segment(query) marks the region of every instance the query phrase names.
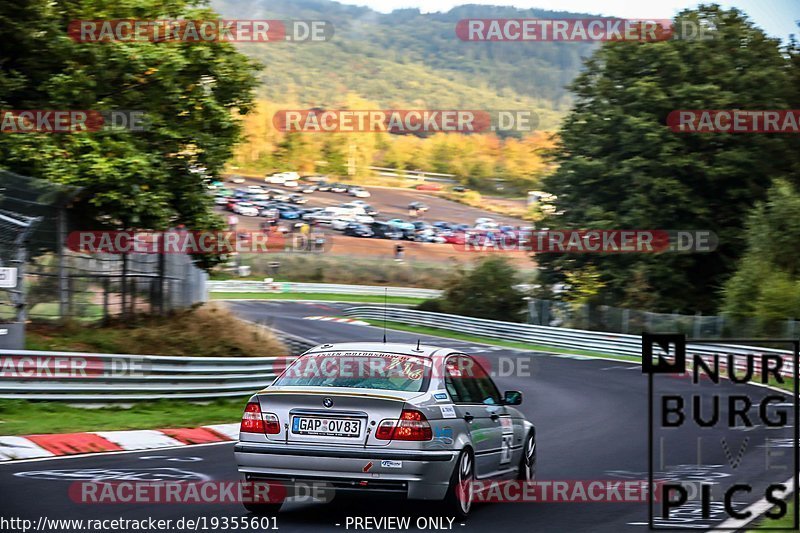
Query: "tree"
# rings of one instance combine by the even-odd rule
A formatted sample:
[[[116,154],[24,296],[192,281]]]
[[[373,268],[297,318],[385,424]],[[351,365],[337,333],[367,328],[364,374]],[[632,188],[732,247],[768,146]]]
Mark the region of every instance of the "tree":
[[[460,270],[449,280],[439,303],[439,309],[446,313],[498,320],[518,322],[522,319],[526,304],[523,294],[513,287],[519,283],[517,271],[508,261],[501,257],[490,257],[480,260],[473,269],[468,271]]]
[[[743,249],[743,214],[764,196],[774,178],[798,176],[798,137],[786,135],[674,133],[664,125],[670,111],[682,109],[796,109],[798,91],[791,81],[797,78],[797,52],[781,49],[779,40],[769,38],[736,9],[724,10],[717,6],[701,6],[696,10],[686,10],[677,17],[676,25],[686,20],[714,29],[709,40],[671,40],[651,43],[607,42],[586,63],[584,71],[571,86],[578,102],[563,123],[553,158],[560,167],[544,179],[543,189],[558,196],[556,206],[564,214],[551,216],[544,224],[552,228],[617,229],[713,230],[721,243],[714,254],[628,254],[540,255],[538,259],[545,282],[563,281],[566,273],[595,265],[605,285],[601,298],[608,304],[630,305],[628,286],[636,273],[638,284],[651,287],[655,294],[652,310],[715,311],[720,287],[731,274]]]
[[[240,136],[240,115],[250,111],[255,65],[227,43],[123,42],[77,43],[65,31],[73,19],[201,19],[218,18],[208,7],[184,0],[144,0],[140,2],[110,4],[102,0],[21,0],[0,4],[0,109],[142,110],[147,128],[145,132],[107,131],[61,134],[32,133],[0,136],[0,165],[15,172],[83,188],[80,204],[75,208],[96,226],[162,230],[181,223],[193,229],[219,228],[221,221],[213,212],[200,175],[188,170],[204,166],[207,176],[218,176]]]
[[[772,333],[771,329],[778,321],[800,317],[800,258],[797,254],[797,244],[800,240],[800,195],[795,187],[785,180],[780,180],[770,189],[766,201],[755,205],[747,220],[746,250],[737,270],[724,287],[722,312],[736,322],[742,319],[755,318],[759,333]]]

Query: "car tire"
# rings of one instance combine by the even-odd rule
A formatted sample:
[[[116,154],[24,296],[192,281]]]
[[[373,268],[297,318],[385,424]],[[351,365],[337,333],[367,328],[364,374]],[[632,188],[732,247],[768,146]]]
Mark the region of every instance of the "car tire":
[[[451,476],[450,483],[447,493],[443,502],[443,506],[446,516],[453,516],[458,520],[464,520],[468,517],[473,505],[473,485],[475,478],[475,464],[474,457],[470,449],[464,449],[459,455],[453,472]]]
[[[526,438],[523,448],[518,471],[518,480],[528,482],[535,481],[536,473],[536,460],[535,433],[531,429]]]
[[[260,516],[275,516],[278,514],[282,504],[265,504],[247,503],[243,503],[244,508],[251,513]]]

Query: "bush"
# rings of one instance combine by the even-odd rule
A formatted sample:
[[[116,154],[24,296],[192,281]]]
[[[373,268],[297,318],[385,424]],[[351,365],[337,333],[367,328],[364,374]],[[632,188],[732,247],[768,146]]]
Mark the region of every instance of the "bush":
[[[447,313],[497,320],[518,322],[522,320],[526,305],[525,296],[514,287],[520,283],[516,269],[503,257],[489,257],[480,260],[476,267],[470,271],[459,270],[449,281],[440,302],[441,309]]]
[[[69,325],[65,328],[51,325],[32,325],[28,335],[28,349],[77,351],[175,356],[263,356],[278,356],[288,354],[287,349],[269,330],[236,318],[223,304],[211,303],[192,310],[178,312],[166,317],[150,317],[138,318],[133,322],[116,321],[105,327],[87,327],[83,325]]]
[[[438,299],[430,299],[424,301],[417,306],[416,307],[417,310],[422,311],[441,313],[443,310],[442,302]]]

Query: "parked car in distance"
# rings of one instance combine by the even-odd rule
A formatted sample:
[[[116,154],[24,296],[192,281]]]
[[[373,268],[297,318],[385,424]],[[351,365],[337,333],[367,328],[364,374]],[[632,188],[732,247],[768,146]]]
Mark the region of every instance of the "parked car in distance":
[[[366,190],[359,187],[351,187],[348,192],[349,194],[358,198],[367,198],[371,196],[371,194]]]
[[[289,201],[294,204],[306,204],[309,200],[300,194],[294,193],[289,195]]]
[[[259,215],[259,211],[256,206],[249,202],[240,202],[233,206],[233,212],[240,215],[250,217],[255,217]]]
[[[215,205],[227,205],[228,201],[227,197],[221,196],[215,196],[214,201]]]
[[[299,219],[301,215],[294,207],[287,205],[277,205],[276,208],[280,214],[280,218],[290,220]]]
[[[266,192],[270,195],[270,199],[281,202],[285,202],[289,201],[289,195],[285,191],[278,189],[271,189]]]
[[[339,231],[343,231],[348,225],[355,223],[355,218],[348,216],[341,216],[331,220],[330,224],[332,229]]]
[[[330,191],[336,193],[343,193],[347,191],[347,187],[343,184],[339,183],[335,183],[330,185]]]
[[[379,211],[368,204],[362,200],[353,200],[350,204],[359,206],[364,209],[365,214],[372,216],[378,215]]]
[[[412,223],[416,231],[419,231],[424,230],[431,227],[427,222],[421,221],[414,221]]]
[[[265,207],[260,210],[259,215],[260,217],[264,218],[269,222],[277,222],[280,217],[280,212],[274,207]]]
[[[424,183],[415,186],[415,189],[421,191],[442,191],[442,186],[438,184],[434,183]]]
[[[318,189],[317,185],[311,184],[305,184],[301,187],[300,192],[306,194],[310,194],[318,190]]]
[[[425,212],[429,210],[428,206],[422,202],[417,201],[413,201],[408,205],[408,209],[411,210],[415,210],[418,212]]]
[[[231,175],[228,181],[235,184],[241,184],[245,183],[245,178],[241,176],[235,175]]]
[[[357,223],[351,223],[344,228],[343,234],[349,236],[364,238],[369,238],[373,236],[374,232],[367,226],[363,224]]]
[[[308,220],[315,221],[320,224],[330,224],[333,219],[341,216],[342,215],[339,211],[334,208],[325,208],[310,214],[307,218]]]
[[[375,237],[379,238],[397,240],[403,238],[402,232],[393,226],[385,222],[377,221],[370,225]]]
[[[395,228],[402,231],[406,230],[414,232],[416,229],[412,223],[403,220],[398,218],[391,219],[385,222]]]
[[[324,180],[322,180],[317,183],[317,190],[321,192],[329,192],[331,189],[331,184]]]
[[[265,177],[265,182],[271,184],[282,184],[286,181],[286,177],[284,173],[278,173],[273,175]]]
[[[248,193],[253,194],[260,194],[264,192],[264,189],[259,185],[249,185],[246,189]]]
[[[361,204],[357,204],[353,202],[346,203],[340,204],[337,209],[343,212],[354,214],[364,215],[366,214],[366,210]]]
[[[291,188],[295,188],[299,186],[299,182],[295,180],[292,180],[288,179],[282,184],[286,187]]]
[[[322,207],[311,207],[302,209],[301,218],[304,220],[311,220],[315,214],[325,209]]]
[[[298,173],[293,171],[289,171],[291,172],[285,172],[283,173],[285,177],[285,181],[294,181],[296,182],[300,180],[300,177]]]

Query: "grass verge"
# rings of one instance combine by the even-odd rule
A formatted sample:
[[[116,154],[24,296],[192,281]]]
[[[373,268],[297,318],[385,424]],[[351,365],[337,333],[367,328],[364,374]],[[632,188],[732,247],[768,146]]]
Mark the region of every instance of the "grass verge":
[[[0,436],[61,433],[89,431],[189,427],[219,423],[234,423],[240,421],[247,397],[232,399],[221,399],[208,402],[193,402],[177,400],[163,400],[148,402],[136,402],[133,407],[113,406],[92,409],[70,406],[62,402],[34,402],[23,400],[0,400]]]
[[[286,348],[268,330],[238,319],[220,303],[211,303],[192,310],[180,312],[164,317],[139,317],[125,321],[120,320],[105,326],[91,326],[76,324],[61,326],[42,324],[31,324],[26,336],[26,348],[31,350],[160,355],[173,356],[273,356],[286,353]]]
[[[560,348],[514,341],[508,341],[475,335],[466,334],[445,329],[412,325],[397,322],[387,321],[386,328],[409,332],[442,337],[466,341],[519,349],[543,351],[573,355],[578,355],[608,359],[614,359],[628,361],[638,361],[640,358],[629,356],[604,354],[596,352]],[[380,320],[363,320],[374,326],[382,327],[384,322]]]
[[[380,295],[334,294],[304,293],[252,293],[230,292],[220,292],[210,294],[212,300],[227,299],[253,299],[276,300],[309,300],[340,301],[362,303],[384,303],[384,296]],[[424,299],[409,297],[390,296],[386,298],[387,303],[416,305],[424,301]]]
[[[787,512],[781,519],[773,520],[762,517],[754,527],[748,529],[748,532],[753,532],[762,531],[766,529],[773,531],[777,530],[782,531],[797,531],[794,527],[793,523],[794,519],[794,505],[790,502],[787,506]]]

